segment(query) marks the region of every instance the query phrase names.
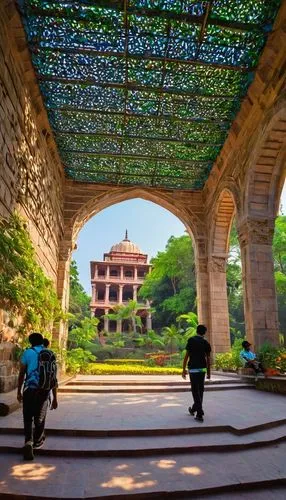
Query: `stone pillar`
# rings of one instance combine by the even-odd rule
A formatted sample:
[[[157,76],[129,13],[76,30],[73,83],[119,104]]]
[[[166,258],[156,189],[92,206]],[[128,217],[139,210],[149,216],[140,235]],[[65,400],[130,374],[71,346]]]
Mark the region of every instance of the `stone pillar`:
[[[97,263],[95,266],[94,279],[97,279],[98,277],[98,268]]]
[[[209,311],[209,284],[208,265],[208,261],[206,253],[206,243],[204,239],[196,241],[195,256],[196,284],[197,292],[197,304],[198,318],[199,324],[204,324],[208,329],[207,339],[211,342],[210,330]]]
[[[124,286],[123,285],[119,285],[119,304],[122,304],[123,300],[123,290]]]
[[[146,323],[146,327],[147,331],[152,330],[152,317],[151,312],[148,311],[147,316]]]
[[[71,254],[71,250],[66,250],[61,253],[60,258],[58,266],[57,281],[57,294],[61,304],[62,309],[64,312],[68,312],[69,306],[69,288],[70,270]],[[53,329],[53,341],[57,343],[60,350],[66,347],[67,340],[68,334],[68,321],[61,320]],[[64,371],[64,364],[63,369]]]
[[[116,328],[116,332],[118,333],[122,333],[122,320],[117,320]]]
[[[228,306],[226,274],[227,255],[213,255],[209,257],[208,267],[209,275],[209,286],[210,324],[212,344],[213,354],[215,354],[229,351],[231,346],[230,339],[229,313]]]
[[[110,269],[109,264],[106,268],[106,279],[109,279],[110,275]]]
[[[122,281],[124,276],[123,273],[123,266],[120,266],[120,278]]]
[[[134,279],[136,282],[138,278],[137,265],[134,269]]]
[[[96,284],[92,284],[92,301],[93,303],[96,302]]]
[[[109,319],[105,317],[104,318],[104,331],[107,332],[109,331]],[[105,309],[105,315],[109,313],[109,309]]]
[[[242,272],[242,276],[244,292],[244,308],[247,338],[253,345],[256,350],[264,343],[268,342],[274,345],[279,345],[278,324],[278,311],[274,275],[274,268],[272,250],[272,244],[274,229],[274,219],[250,218],[246,218],[238,223],[238,231],[241,248]]]
[[[105,287],[105,303],[108,303],[109,301],[109,296],[110,284],[106,284]]]
[[[138,287],[137,285],[133,285],[133,300],[136,301],[137,301],[137,291]]]

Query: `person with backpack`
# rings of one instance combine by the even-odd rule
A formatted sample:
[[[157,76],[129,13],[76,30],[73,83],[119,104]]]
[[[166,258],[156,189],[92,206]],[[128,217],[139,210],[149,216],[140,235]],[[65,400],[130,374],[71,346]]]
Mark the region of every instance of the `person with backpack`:
[[[189,338],[186,347],[186,352],[183,363],[182,377],[185,379],[188,372],[189,372],[191,387],[193,398],[193,406],[189,407],[189,412],[193,417],[196,413],[195,419],[200,422],[203,422],[204,411],[202,406],[203,400],[205,376],[210,380],[210,359],[211,347],[204,337],[208,329],[203,325],[197,325],[197,335]],[[187,372],[186,368],[188,362],[188,370]]]
[[[55,409],[58,407],[57,396],[57,370],[55,354],[50,350],[46,349],[43,344],[43,336],[39,333],[33,332],[29,337],[29,341],[32,347],[25,350],[22,356],[18,381],[18,391],[17,398],[19,402],[23,402],[23,411],[25,442],[23,450],[23,456],[25,460],[34,460],[34,455],[33,450],[41,448],[45,440],[45,422],[49,399],[50,392],[52,391],[53,397],[51,404],[51,409]]]

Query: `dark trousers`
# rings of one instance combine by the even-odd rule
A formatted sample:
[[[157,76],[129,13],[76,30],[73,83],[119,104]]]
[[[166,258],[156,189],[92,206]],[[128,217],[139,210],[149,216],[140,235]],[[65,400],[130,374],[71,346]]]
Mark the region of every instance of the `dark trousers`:
[[[265,371],[264,367],[262,366],[261,362],[257,361],[258,360],[254,360],[252,361],[247,361],[244,367],[247,368],[252,368],[255,372],[257,374],[261,372],[264,373]]]
[[[27,388],[29,389],[24,390],[23,397],[23,413],[24,425],[25,443],[33,440],[34,444],[42,441],[44,437],[44,433],[46,414],[48,406],[49,398],[49,391],[45,391],[37,389],[31,389]],[[34,433],[33,430],[33,423],[34,425]]]
[[[190,373],[190,377],[191,387],[194,403],[192,407],[192,410],[197,412],[198,415],[201,416],[203,415],[203,407],[202,409],[203,399],[204,389],[205,373],[203,372],[199,372],[197,373]]]

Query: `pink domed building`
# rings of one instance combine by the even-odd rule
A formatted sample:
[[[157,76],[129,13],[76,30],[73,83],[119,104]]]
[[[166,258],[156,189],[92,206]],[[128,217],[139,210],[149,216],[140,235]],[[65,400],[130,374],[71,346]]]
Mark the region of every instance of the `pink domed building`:
[[[138,312],[142,320],[143,330],[150,330],[152,327],[152,321],[150,307],[150,303],[142,299],[138,298],[138,292],[145,278],[152,266],[148,263],[148,255],[144,254],[139,247],[128,239],[127,230],[125,237],[120,243],[113,245],[109,253],[105,253],[103,261],[90,261],[91,276],[92,298],[90,306],[92,316],[102,318],[102,316],[112,312],[115,305],[126,305],[130,299],[136,300],[140,305]],[[100,321],[99,330],[109,332],[123,332],[128,331],[128,322],[119,320],[115,321],[106,318]]]

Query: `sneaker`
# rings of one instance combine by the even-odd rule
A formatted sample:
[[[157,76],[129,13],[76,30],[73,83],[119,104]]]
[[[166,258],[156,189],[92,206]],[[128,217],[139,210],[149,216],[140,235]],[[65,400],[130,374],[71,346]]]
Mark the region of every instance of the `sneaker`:
[[[34,444],[33,448],[36,449],[40,449],[42,448],[44,444],[44,440],[40,441],[42,442],[36,443]]]
[[[196,421],[203,422],[204,420],[203,416],[201,415],[197,415],[195,418]]]
[[[188,410],[190,414],[190,415],[194,416],[195,414],[195,410],[192,409],[192,407],[189,407]]]
[[[33,448],[33,444],[32,441],[27,441],[29,442],[26,442],[23,448],[23,456],[24,460],[34,460]]]

